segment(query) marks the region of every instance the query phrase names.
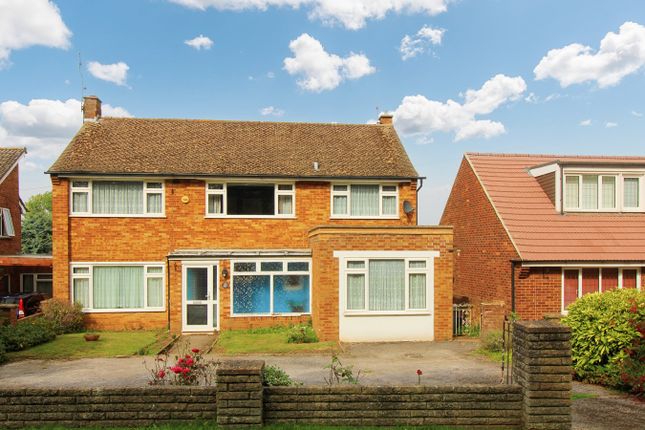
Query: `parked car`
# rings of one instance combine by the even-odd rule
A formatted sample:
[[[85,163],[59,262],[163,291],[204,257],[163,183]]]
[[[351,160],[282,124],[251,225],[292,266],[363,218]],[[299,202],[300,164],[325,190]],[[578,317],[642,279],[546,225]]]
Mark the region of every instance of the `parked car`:
[[[16,294],[13,294],[0,297],[0,304],[13,304],[18,305],[21,299],[23,300],[23,304],[25,316],[33,315],[39,311],[41,302],[46,299],[45,295],[38,293],[20,293]]]

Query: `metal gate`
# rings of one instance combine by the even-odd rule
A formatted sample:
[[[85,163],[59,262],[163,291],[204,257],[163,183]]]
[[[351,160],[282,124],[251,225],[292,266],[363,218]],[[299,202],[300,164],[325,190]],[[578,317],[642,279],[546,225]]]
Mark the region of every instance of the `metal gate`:
[[[514,320],[507,315],[504,320],[502,335],[503,337],[503,345],[501,369],[502,376],[501,381],[504,384],[513,384],[512,365],[512,336]]]
[[[466,329],[472,326],[472,304],[453,304],[453,336],[462,336],[466,334]]]

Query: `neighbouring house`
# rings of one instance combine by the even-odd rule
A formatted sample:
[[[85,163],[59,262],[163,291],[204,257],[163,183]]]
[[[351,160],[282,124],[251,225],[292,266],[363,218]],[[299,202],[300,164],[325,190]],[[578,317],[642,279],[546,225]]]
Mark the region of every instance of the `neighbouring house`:
[[[50,170],[53,192],[54,296],[82,303],[90,327],[109,329],[169,328],[172,332],[192,332],[250,328],[311,321],[322,340],[366,341],[450,339],[452,332],[452,228],[437,226],[417,226],[417,192],[423,180],[412,165],[392,125],[390,116],[381,116],[379,124],[369,125],[167,119],[102,118],[100,100],[93,96],[84,99],[84,124]]]
[[[568,305],[584,294],[621,288],[641,288],[643,284],[642,269],[645,263],[645,157],[529,155],[466,153],[463,159],[440,223],[454,226],[455,265],[454,296],[473,304],[477,310],[484,303],[502,303],[506,312],[515,311],[524,319],[539,319],[550,314],[565,314]]]
[[[0,296],[25,292],[39,292],[50,298],[52,294],[52,258],[48,255],[27,255],[21,253],[21,217],[25,209],[19,194],[19,162],[26,153],[24,148],[1,147],[0,152]]]

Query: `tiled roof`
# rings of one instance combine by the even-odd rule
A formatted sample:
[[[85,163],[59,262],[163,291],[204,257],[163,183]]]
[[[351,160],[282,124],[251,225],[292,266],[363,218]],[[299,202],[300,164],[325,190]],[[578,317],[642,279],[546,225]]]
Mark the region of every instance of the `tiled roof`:
[[[48,172],[54,174],[128,174],[230,176],[319,177],[417,178],[418,174],[411,163],[393,127],[387,125],[336,124],[169,119],[102,118],[97,122],[86,122]],[[319,170],[314,169],[314,162],[318,162]]]
[[[13,147],[0,147],[0,178],[4,177],[10,170],[25,152],[25,148]]]
[[[645,166],[645,157],[597,157],[515,154],[490,154],[468,153],[466,157],[483,186],[502,222],[505,226],[523,261],[645,261],[645,214],[594,213],[576,214],[571,213],[561,214],[555,211],[555,207],[536,179],[527,172],[529,168],[558,161],[565,164],[603,163],[612,164],[639,164]]]

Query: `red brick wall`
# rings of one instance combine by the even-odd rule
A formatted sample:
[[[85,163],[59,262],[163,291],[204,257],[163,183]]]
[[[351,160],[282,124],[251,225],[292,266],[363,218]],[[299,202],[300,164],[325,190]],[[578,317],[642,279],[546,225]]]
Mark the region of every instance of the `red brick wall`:
[[[12,216],[15,232],[15,236],[11,238],[0,238],[0,255],[8,255],[19,254],[21,250],[21,217],[19,199],[19,168],[17,165],[0,185],[0,207],[9,208]]]
[[[312,319],[319,337],[324,340],[336,340],[339,336],[339,291],[338,287],[339,277],[338,259],[333,256],[333,251],[348,250],[370,251],[375,250],[436,250],[440,252],[440,257],[434,259],[434,318],[435,340],[446,340],[452,338],[452,280],[453,260],[451,251],[452,247],[452,232],[450,228],[438,227],[434,228],[420,227],[416,229],[393,229],[389,233],[380,229],[375,231],[355,229],[346,231],[326,230],[313,231],[310,242],[313,255],[313,266]]]
[[[410,200],[416,207],[416,182],[401,184],[399,190],[399,220],[330,220],[330,184],[323,182],[296,182],[296,219],[205,219],[205,186],[202,180],[168,180],[165,184],[165,218],[69,217],[69,180],[53,177],[52,181],[53,205],[53,234],[54,296],[69,299],[69,262],[148,261],[165,262],[166,256],[175,249],[190,248],[236,249],[309,248],[308,233],[312,227],[320,225],[362,225],[387,226],[416,225],[416,214],[406,215],[403,211],[403,201]],[[124,328],[150,328],[167,326],[168,312],[146,312],[142,313],[92,313],[87,315],[88,323],[107,329]],[[278,318],[237,317],[230,319],[229,290],[220,288],[221,328],[239,328],[275,324],[283,320]],[[181,274],[173,262],[169,272],[171,327],[177,330],[181,328]],[[188,198],[188,203],[182,203],[183,196]]]
[[[475,314],[479,315],[479,303],[497,300],[504,301],[509,311],[511,303],[511,261],[518,258],[517,253],[471,167],[465,157],[462,162],[441,219],[441,224],[453,226],[454,230],[455,259],[454,280],[454,296],[466,296],[475,307]]]

